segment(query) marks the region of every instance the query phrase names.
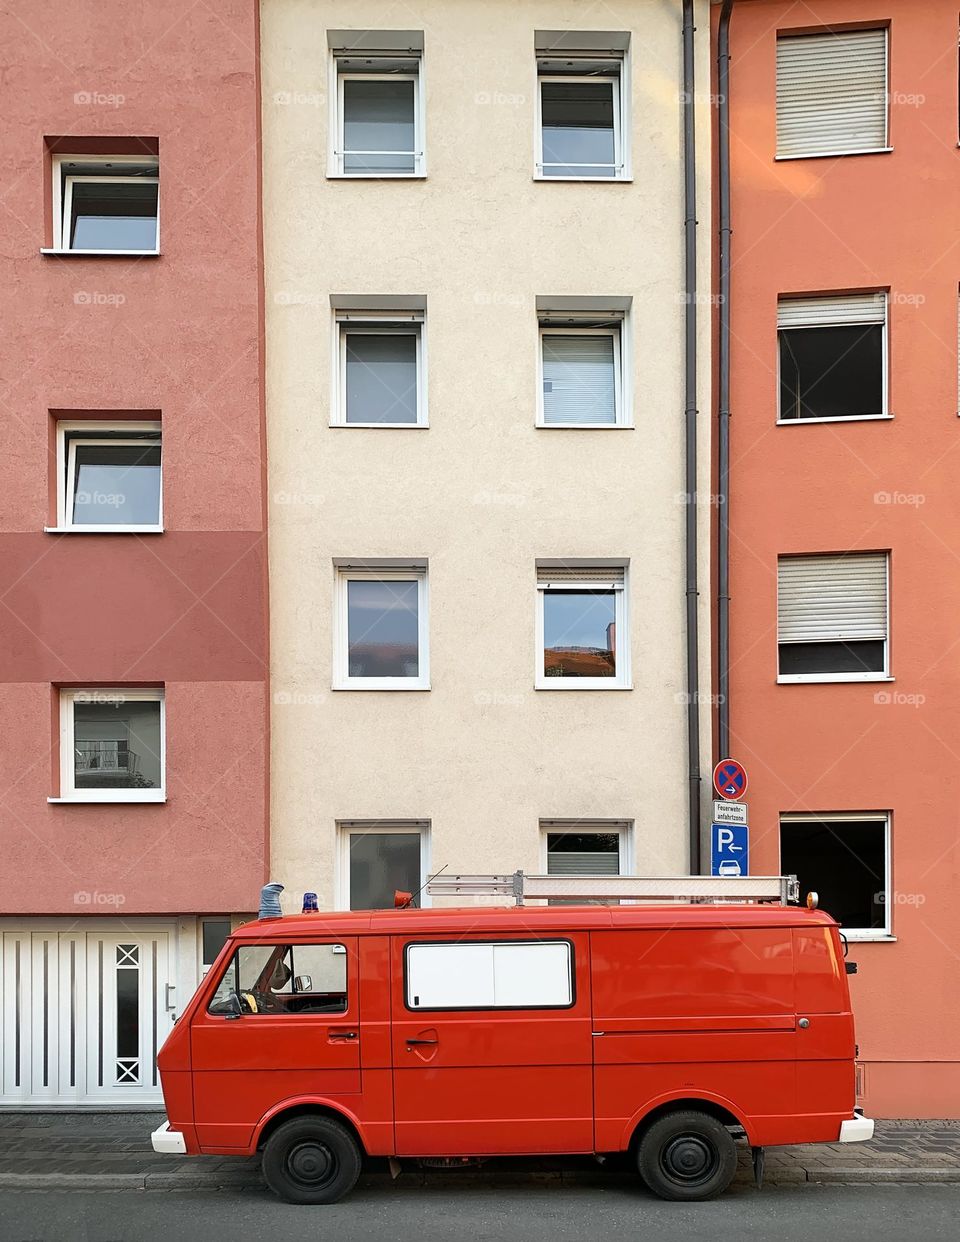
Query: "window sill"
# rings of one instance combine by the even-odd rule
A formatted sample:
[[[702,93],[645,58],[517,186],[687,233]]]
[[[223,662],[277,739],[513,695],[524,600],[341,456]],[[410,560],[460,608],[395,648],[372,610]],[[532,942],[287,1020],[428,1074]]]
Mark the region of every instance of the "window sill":
[[[894,934],[869,930],[858,931],[852,929],[847,931],[841,927],[841,933],[850,944],[859,943],[894,943],[898,940]]]
[[[777,419],[775,424],[779,426],[860,422],[869,421],[891,421],[896,417],[892,414],[883,414],[881,415],[837,416],[815,418]]]
[[[535,173],[532,179],[536,182],[554,183],[561,182],[584,182],[608,184],[631,184],[634,180],[632,176],[609,177],[593,176],[574,177],[570,176],[548,176]]]
[[[165,529],[161,526],[129,525],[92,525],[88,526],[63,526],[43,527],[44,533],[61,535],[66,534],[163,534]]]
[[[631,423],[588,423],[570,424],[538,422],[534,424],[537,429],[566,431],[571,430],[606,431],[629,430],[635,430],[635,425]]]
[[[75,257],[79,258],[88,257],[160,257],[160,250],[83,250],[52,248],[40,248],[40,255],[59,257]]]
[[[166,802],[166,796],[163,791],[156,790],[152,791],[144,791],[132,797],[133,791],[125,791],[123,796],[118,796],[107,791],[93,791],[83,794],[76,794],[66,797],[47,797],[48,804],[115,804],[122,805],[157,804]]]
[[[804,153],[796,155],[775,155],[775,162],[785,162],[808,159],[846,158],[867,155],[886,154],[895,151],[892,146],[855,151],[836,151],[817,153]]]
[[[390,430],[429,429],[429,422],[411,423],[365,422],[336,422],[332,421],[328,424],[331,428],[362,429],[383,429]]]
[[[624,691],[632,691],[633,687],[631,683],[603,684],[590,683],[591,679],[578,679],[579,685],[572,680],[568,685],[564,679],[559,678],[535,683],[535,690],[558,691],[601,691],[605,692]]]
[[[325,177],[330,180],[343,180],[347,181],[366,180],[380,181],[387,180],[413,181],[425,180],[427,176],[426,172],[402,173],[377,172],[371,173],[350,173],[328,172]]]
[[[334,683],[331,687],[332,691],[399,693],[422,692],[429,692],[431,688],[430,684],[397,685],[393,684],[376,684],[368,685],[352,683]]]
[[[862,684],[891,683],[897,680],[893,676],[881,674],[801,674],[797,675],[777,675],[777,684]]]

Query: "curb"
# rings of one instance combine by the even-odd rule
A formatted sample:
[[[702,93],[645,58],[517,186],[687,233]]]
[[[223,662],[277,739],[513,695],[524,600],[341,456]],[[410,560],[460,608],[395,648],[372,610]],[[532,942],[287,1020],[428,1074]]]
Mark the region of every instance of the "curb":
[[[258,1171],[242,1172],[232,1170],[223,1172],[117,1173],[0,1173],[0,1190],[113,1190],[165,1191],[233,1188],[265,1188]],[[899,1168],[841,1167],[830,1169],[769,1169],[765,1181],[772,1185],[901,1183],[960,1184],[960,1167],[937,1168],[926,1166]],[[457,1189],[512,1184],[551,1183],[567,1186],[597,1186],[622,1180],[618,1178],[589,1177],[575,1174],[518,1174],[503,1176],[493,1178],[465,1178],[440,1175],[429,1179],[406,1179],[407,1185],[446,1186]],[[369,1175],[362,1180],[376,1184],[390,1179]]]

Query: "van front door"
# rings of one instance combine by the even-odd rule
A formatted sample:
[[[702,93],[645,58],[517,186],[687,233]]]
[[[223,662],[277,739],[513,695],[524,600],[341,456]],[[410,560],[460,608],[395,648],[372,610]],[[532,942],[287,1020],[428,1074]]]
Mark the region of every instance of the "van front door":
[[[393,939],[392,1035],[396,1149],[398,1155],[482,1155],[593,1151],[591,1007],[587,934],[559,934],[553,937],[468,937],[453,942],[431,937]]]
[[[326,1098],[355,1095],[361,1091],[359,977],[356,937],[312,939],[308,942],[268,941],[238,945],[208,1004],[194,1015],[191,1032],[195,1117],[200,1148],[243,1148],[250,1142],[255,1126],[276,1104],[302,1096]]]

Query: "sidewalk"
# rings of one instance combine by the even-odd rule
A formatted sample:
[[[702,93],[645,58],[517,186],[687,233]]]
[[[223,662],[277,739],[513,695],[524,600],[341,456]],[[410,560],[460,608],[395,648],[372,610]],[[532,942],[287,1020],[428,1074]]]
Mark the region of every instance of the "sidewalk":
[[[151,1150],[149,1133],[163,1120],[163,1113],[0,1113],[0,1188],[179,1189],[262,1186],[258,1160],[217,1157],[190,1158],[158,1155]],[[874,1141],[864,1144],[835,1144],[772,1148],[766,1152],[765,1181],[772,1182],[860,1183],[865,1182],[960,1182],[960,1121],[880,1121]],[[421,1170],[411,1161],[401,1174],[404,1184],[488,1183],[523,1180],[574,1182],[606,1182],[625,1178],[624,1167],[601,1166],[589,1159],[523,1161],[499,1159],[465,1171]],[[738,1180],[753,1181],[748,1149],[743,1148]],[[389,1176],[383,1163],[377,1162],[382,1171],[372,1170],[368,1176],[374,1180]]]

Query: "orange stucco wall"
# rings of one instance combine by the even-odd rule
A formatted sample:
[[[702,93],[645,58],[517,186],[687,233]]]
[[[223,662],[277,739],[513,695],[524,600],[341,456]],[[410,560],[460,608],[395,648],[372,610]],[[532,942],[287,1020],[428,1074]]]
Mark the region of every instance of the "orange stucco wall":
[[[731,579],[731,750],[751,771],[752,871],[778,871],[778,818],[786,811],[891,811],[894,942],[853,945],[860,972],[851,982],[866,1078],[865,1106],[877,1116],[960,1116],[960,653],[960,420],[957,416],[957,302],[960,277],[960,156],[958,130],[957,5],[946,0],[816,0],[804,5],[748,0],[735,6],[731,29],[732,286]],[[777,30],[890,20],[891,154],[775,162],[775,47]],[[890,549],[891,684],[777,685],[776,567],[778,554]],[[777,426],[777,294],[889,288],[890,421]]]
[[[266,599],[262,425],[257,41],[258,7],[254,0],[220,0],[212,7],[181,0],[138,6],[100,0],[35,0],[0,19],[5,49],[0,262],[0,409],[5,431],[0,471],[0,913],[102,915],[105,908],[75,902],[77,891],[120,894],[125,913],[244,911],[254,904],[266,867]],[[51,805],[58,765],[51,707],[55,684],[121,685],[135,682],[166,685],[168,801],[163,805]],[[140,414],[163,422],[164,535],[47,535],[54,464],[51,421],[57,411]],[[160,157],[160,258],[59,258],[39,253],[50,239],[49,142],[76,153],[130,150],[131,139],[147,139]]]

